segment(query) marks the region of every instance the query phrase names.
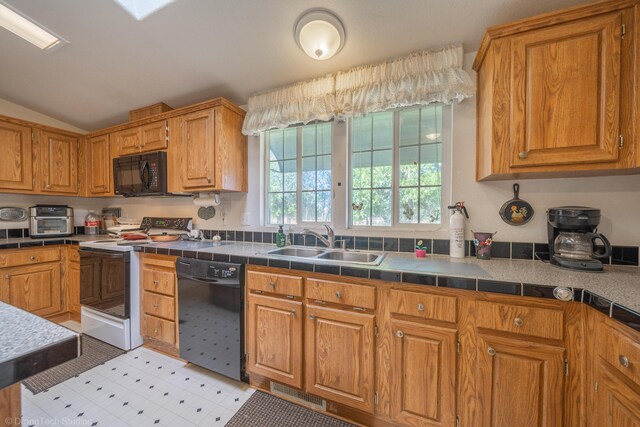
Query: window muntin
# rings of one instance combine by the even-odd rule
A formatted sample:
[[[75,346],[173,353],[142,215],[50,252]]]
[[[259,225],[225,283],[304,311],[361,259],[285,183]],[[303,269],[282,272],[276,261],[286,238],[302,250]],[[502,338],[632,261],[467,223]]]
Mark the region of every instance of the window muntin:
[[[265,140],[268,157],[267,173],[266,222],[269,225],[326,222],[331,222],[332,181],[331,142],[332,123],[319,123],[265,132]]]
[[[438,104],[428,106],[407,108],[370,114],[352,119],[350,130],[350,146],[351,180],[349,205],[351,226],[391,226],[409,224],[438,225],[442,222],[443,106]]]

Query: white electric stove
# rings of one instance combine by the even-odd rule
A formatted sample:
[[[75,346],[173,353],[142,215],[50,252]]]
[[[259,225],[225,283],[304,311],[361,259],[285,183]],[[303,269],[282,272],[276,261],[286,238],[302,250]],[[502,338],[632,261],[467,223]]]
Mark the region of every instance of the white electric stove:
[[[143,344],[143,339],[141,334],[140,285],[139,254],[133,251],[134,246],[154,243],[150,239],[130,241],[117,238],[80,242],[80,262],[82,271],[80,287],[81,319],[82,332],[93,337],[128,351]],[[191,218],[143,218],[142,226],[147,232],[188,231],[191,223]]]

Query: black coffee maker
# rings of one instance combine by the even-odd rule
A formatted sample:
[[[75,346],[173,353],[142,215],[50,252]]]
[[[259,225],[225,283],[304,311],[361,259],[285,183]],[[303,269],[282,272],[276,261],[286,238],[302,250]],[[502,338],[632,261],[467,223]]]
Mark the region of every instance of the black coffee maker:
[[[600,221],[600,210],[594,208],[574,206],[550,208],[547,212],[548,226],[549,254],[551,264],[564,268],[587,271],[603,271],[602,260],[606,260],[611,254],[611,246],[607,238],[596,231]],[[595,244],[599,239],[601,245]]]

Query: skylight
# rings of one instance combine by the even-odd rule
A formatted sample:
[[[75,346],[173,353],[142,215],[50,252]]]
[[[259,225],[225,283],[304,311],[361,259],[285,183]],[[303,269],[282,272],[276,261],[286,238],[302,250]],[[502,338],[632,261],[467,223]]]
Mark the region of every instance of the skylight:
[[[137,20],[140,21],[160,9],[172,3],[175,0],[113,0],[118,4]]]
[[[66,42],[43,27],[4,4],[0,2],[0,26],[15,34],[43,50],[51,50],[55,47],[59,47]]]

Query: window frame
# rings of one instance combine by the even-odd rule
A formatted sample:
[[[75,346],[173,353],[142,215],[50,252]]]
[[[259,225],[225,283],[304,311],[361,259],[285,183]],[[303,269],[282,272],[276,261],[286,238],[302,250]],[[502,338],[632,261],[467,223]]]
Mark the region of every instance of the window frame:
[[[286,227],[294,227],[298,226],[309,227],[314,227],[323,224],[332,224],[335,211],[335,192],[334,188],[335,172],[334,152],[335,124],[334,120],[326,121],[317,120],[304,124],[289,125],[286,129],[296,128],[296,192],[296,223],[282,224]],[[328,155],[331,157],[331,186],[329,190],[303,190],[302,187],[303,172],[302,165],[304,157],[315,157],[317,163],[317,158],[328,154],[324,154],[318,155],[317,150],[315,156],[303,156],[302,149],[302,128],[309,125],[318,125],[321,124],[329,124],[329,133],[331,137],[331,151]],[[269,194],[271,194],[269,187],[270,183],[270,143],[268,134],[269,131],[261,132],[260,138],[261,144],[261,154],[262,158],[261,165],[261,176],[263,181],[261,187],[262,222],[263,226],[277,229],[280,224],[270,224],[271,215],[269,201]],[[302,192],[330,192],[331,208],[330,221],[302,221]],[[289,192],[280,192],[281,195]]]
[[[400,165],[400,111],[427,107],[432,104],[421,106],[413,106],[401,107],[385,111],[394,111],[393,126],[392,166],[393,166],[391,187],[392,201],[391,225],[353,225],[352,195],[353,191],[352,172],[352,145],[353,141],[352,134],[353,119],[347,119],[345,152],[347,160],[347,169],[345,179],[347,183],[346,200],[345,206],[346,210],[346,228],[351,230],[382,231],[388,230],[407,231],[413,230],[428,231],[434,231],[442,229],[448,222],[450,214],[447,208],[448,204],[447,199],[451,197],[452,174],[452,151],[451,147],[452,135],[452,106],[448,104],[436,103],[442,106],[442,147],[441,194],[441,224],[413,223],[399,223],[399,205],[400,187],[399,183]]]

